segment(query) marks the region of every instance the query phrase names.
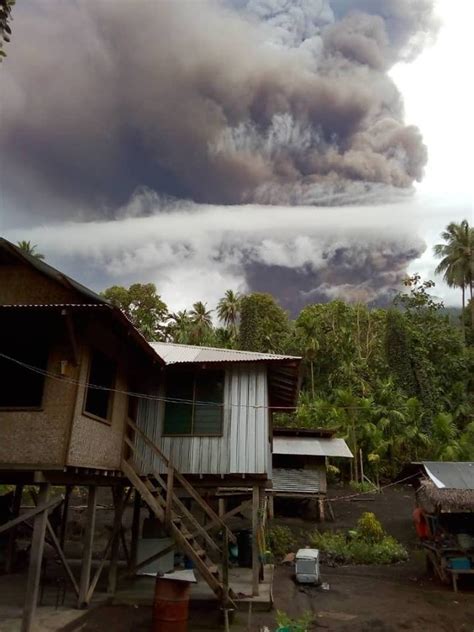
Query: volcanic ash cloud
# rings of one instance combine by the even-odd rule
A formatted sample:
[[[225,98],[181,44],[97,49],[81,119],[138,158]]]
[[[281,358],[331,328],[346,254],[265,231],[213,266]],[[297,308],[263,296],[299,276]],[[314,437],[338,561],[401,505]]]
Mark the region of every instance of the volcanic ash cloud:
[[[418,128],[404,125],[402,97],[386,72],[396,61],[413,58],[435,31],[431,0],[262,0],[151,2],[36,1],[16,5],[13,39],[2,67],[2,124],[0,130],[0,150],[6,159],[2,168],[2,190],[7,204],[29,212],[77,219],[94,216],[112,216],[140,185],[166,195],[207,203],[332,204],[385,200],[421,179],[427,155]]]

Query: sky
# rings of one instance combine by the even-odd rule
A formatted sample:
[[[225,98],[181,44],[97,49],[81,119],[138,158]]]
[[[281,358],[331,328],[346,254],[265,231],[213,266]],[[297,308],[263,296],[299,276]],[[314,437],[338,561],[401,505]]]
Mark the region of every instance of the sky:
[[[112,13],[103,1],[94,13],[80,1],[49,16],[49,5],[33,2],[16,11],[8,57],[0,72],[0,186],[0,234],[11,240],[30,239],[51,263],[98,291],[113,284],[153,281],[172,310],[186,308],[199,299],[213,307],[226,289],[272,291],[293,313],[309,302],[343,298],[383,305],[408,271],[436,281],[435,293],[449,305],[459,305],[459,293],[446,287],[434,273],[433,245],[447,222],[473,219],[473,189],[470,165],[473,100],[471,75],[473,4],[468,0],[439,0],[434,4],[440,30],[427,21],[427,12],[396,14],[412,0],[382,0],[396,18],[383,24],[380,17],[360,17],[360,12],[379,5],[368,0],[241,1],[155,4],[140,2],[132,19],[125,0]],[[415,35],[430,31],[423,46],[406,35],[410,27]],[[173,38],[154,36],[158,18]],[[416,0],[415,4],[428,7],[432,0]]]

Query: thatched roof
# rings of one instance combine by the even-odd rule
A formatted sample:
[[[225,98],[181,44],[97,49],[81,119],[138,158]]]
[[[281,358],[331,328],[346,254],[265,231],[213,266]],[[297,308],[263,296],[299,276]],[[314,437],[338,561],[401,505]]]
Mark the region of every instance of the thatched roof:
[[[438,511],[458,513],[467,512],[474,512],[474,490],[470,489],[461,489],[439,488],[429,479],[423,479],[416,493],[418,504],[430,513]]]

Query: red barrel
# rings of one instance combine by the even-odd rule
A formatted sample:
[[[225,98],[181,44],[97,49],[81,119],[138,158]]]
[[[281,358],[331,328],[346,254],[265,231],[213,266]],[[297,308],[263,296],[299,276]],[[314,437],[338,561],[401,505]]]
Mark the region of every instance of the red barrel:
[[[157,577],[155,588],[155,593],[153,609],[153,621],[152,632],[187,632],[188,628],[188,617],[190,586],[189,582],[169,579],[165,579]]]

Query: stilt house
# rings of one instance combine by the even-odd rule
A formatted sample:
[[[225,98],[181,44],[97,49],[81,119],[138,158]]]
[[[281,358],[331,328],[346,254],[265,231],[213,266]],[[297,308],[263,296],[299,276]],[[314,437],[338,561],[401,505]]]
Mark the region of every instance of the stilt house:
[[[109,592],[114,592],[117,581],[117,560],[124,508],[131,496],[135,497],[129,571],[138,570],[136,552],[142,503],[161,522],[179,550],[194,562],[197,571],[223,604],[234,603],[237,597],[228,583],[226,542],[236,539],[227,526],[224,511],[218,512],[213,499],[217,488],[244,480],[252,488],[253,546],[253,593],[258,594],[259,554],[256,537],[262,501],[272,477],[271,443],[273,410],[294,408],[299,384],[299,358],[168,344],[149,344],[119,310],[95,293],[45,263],[26,254],[4,239],[0,239],[0,484],[16,485],[11,519],[0,525],[0,534],[8,532],[13,542],[17,524],[29,519],[34,521],[22,632],[31,631],[37,601],[45,533],[49,535],[82,608],[89,603],[105,564],[109,567]],[[73,485],[88,486],[87,520],[80,577],[76,578],[63,553],[64,528],[67,523],[69,491]],[[98,485],[114,488],[115,520],[104,556],[92,575],[92,551]],[[24,484],[37,485],[36,507],[19,515]],[[63,505],[61,535],[54,534],[47,513],[61,501]],[[64,500],[50,498],[50,485],[65,485]],[[220,530],[224,544],[213,535]]]

